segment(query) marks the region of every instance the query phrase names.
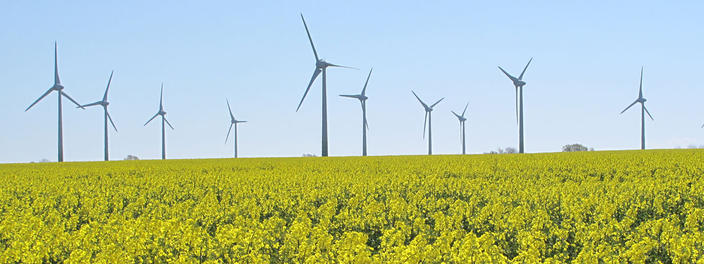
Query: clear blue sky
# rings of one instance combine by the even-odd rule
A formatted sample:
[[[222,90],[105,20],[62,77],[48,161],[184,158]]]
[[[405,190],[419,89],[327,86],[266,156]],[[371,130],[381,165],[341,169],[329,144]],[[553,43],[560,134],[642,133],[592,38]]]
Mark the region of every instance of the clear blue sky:
[[[269,1],[178,2],[142,1],[2,1],[0,12],[0,73],[3,93],[0,97],[0,162],[25,162],[43,159],[56,160],[56,98],[49,97],[27,112],[23,110],[53,84],[53,40],[59,41],[59,68],[65,91],[81,103],[97,101],[102,95],[111,69],[115,71],[110,97],[110,109],[120,133],[111,132],[111,159],[121,159],[130,153],[144,159],[160,158],[160,124],[143,125],[158,109],[159,83],[164,82],[167,117],[177,130],[167,132],[168,158],[211,158],[232,156],[232,142],[224,143],[229,123],[225,98],[229,98],[236,116],[250,122],[240,126],[240,155],[244,157],[299,156],[305,153],[320,154],[320,82],[316,82],[299,113],[295,110],[314,68],[314,58],[298,13],[304,13],[320,56],[331,62],[357,67],[362,70],[332,69],[328,71],[330,154],[336,156],[361,154],[361,110],[358,102],[336,95],[360,92],[369,67],[375,67],[368,87],[369,155],[425,154],[427,142],[422,139],[423,110],[409,90],[413,89],[428,102],[445,97],[433,113],[434,154],[452,154],[460,152],[458,122],[449,110],[459,111],[469,101],[467,136],[469,153],[484,153],[500,147],[517,147],[517,129],[514,111],[514,87],[495,66],[499,65],[517,75],[531,56],[535,58],[525,76],[525,135],[527,152],[558,152],[563,144],[581,143],[599,150],[640,148],[640,113],[635,108],[619,116],[619,112],[637,97],[640,66],[645,65],[644,92],[655,121],[646,121],[648,148],[668,148],[704,144],[704,113],[701,63],[704,59],[704,4],[700,1],[481,1],[475,4],[468,1]],[[64,101],[65,160],[102,160],[102,109],[77,110]]]

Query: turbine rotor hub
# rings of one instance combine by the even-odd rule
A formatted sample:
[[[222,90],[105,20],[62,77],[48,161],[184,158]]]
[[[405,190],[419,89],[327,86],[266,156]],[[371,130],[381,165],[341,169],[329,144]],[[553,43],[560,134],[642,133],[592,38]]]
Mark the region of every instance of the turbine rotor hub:
[[[325,61],[326,60],[321,59],[316,62],[316,67],[321,68],[319,69],[323,69],[330,65]]]

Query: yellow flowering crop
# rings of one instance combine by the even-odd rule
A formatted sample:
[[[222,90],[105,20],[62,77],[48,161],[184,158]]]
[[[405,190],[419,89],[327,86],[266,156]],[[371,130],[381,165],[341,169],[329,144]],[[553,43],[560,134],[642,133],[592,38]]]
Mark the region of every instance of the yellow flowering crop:
[[[569,262],[604,263],[623,262],[704,263],[704,150],[655,150],[648,151],[592,152],[514,155],[425,156],[318,158],[287,158],[97,162],[51,164],[0,164],[0,263],[7,263],[327,263],[502,263]]]

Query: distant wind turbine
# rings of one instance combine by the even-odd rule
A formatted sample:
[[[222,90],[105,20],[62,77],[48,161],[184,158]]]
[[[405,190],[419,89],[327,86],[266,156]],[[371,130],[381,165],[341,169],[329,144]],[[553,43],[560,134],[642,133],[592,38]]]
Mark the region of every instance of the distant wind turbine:
[[[644,104],[644,103],[648,100],[643,97],[642,87],[643,75],[643,66],[641,69],[641,77],[640,82],[639,93],[638,97],[634,102],[624,109],[621,113],[622,114],[627,110],[637,103],[641,103],[641,149],[644,150],[645,148],[645,114],[646,112],[651,119],[652,120],[654,120],[652,116],[647,109]]]
[[[63,162],[63,141],[62,118],[62,96],[65,97],[78,106],[78,107],[83,108],[80,104],[73,99],[66,93],[63,91],[65,87],[61,84],[58,71],[57,52],[57,44],[55,41],[55,78],[54,85],[50,88],[42,95],[28,107],[26,108],[25,112],[31,108],[41,100],[53,91],[56,91],[58,96],[58,162]]]
[[[144,126],[145,126],[155,118],[160,115],[162,119],[162,130],[161,128],[162,134],[161,132],[162,138],[162,160],[166,159],[165,137],[165,122],[173,131],[173,127],[168,121],[165,117],[166,113],[164,110],[163,105],[163,82],[161,85],[159,111],[144,124]]]
[[[235,119],[230,107],[229,100],[226,99],[227,104],[229,112],[231,118],[231,122],[225,141],[226,143],[228,139],[233,126],[234,126],[234,136],[233,134],[234,140],[234,158],[238,158],[237,143],[238,138],[237,135],[238,135],[237,130],[237,124],[241,123],[245,123],[248,121],[239,120]]]
[[[519,126],[519,153],[524,153],[524,137],[523,124],[524,126],[523,119],[523,86],[527,84],[522,79],[526,71],[532,60],[531,58],[518,78],[515,77],[506,72],[504,69],[499,66],[498,68],[512,81],[516,89],[516,111],[517,119]]]
[[[362,128],[363,141],[362,152],[362,156],[367,156],[367,133],[368,125],[366,115],[366,101],[368,98],[366,95],[366,90],[369,80],[371,74],[373,69],[371,68],[367,78],[362,91],[361,94],[353,95],[341,95],[339,96],[357,99],[359,100],[361,104],[363,117],[362,120],[363,121]]]
[[[108,100],[108,93],[114,71],[110,75],[108,83],[102,100],[92,103],[81,106],[82,107],[86,107],[95,106],[99,105],[103,107],[104,113],[104,160],[107,161],[109,160],[108,147],[108,119],[117,133],[117,129],[109,113],[107,108],[109,104]]]
[[[356,69],[356,68],[332,64],[327,62],[323,59],[319,58],[306,23],[301,13],[301,17],[312,48],[313,50],[316,61],[316,67],[313,74],[311,79],[299,104],[296,110],[297,112],[299,110],[305,98],[317,76],[322,72],[322,150],[321,156],[328,156],[328,140],[327,117],[327,98],[326,81],[326,71],[327,67],[340,67],[345,68]]]
[[[445,98],[442,98],[433,104],[429,106],[420,99],[414,91],[411,91],[414,95],[422,105],[423,106],[425,111],[424,126],[423,137],[425,137],[426,125],[427,123],[428,137],[428,155],[432,155],[432,115],[433,107],[435,106]]]
[[[468,106],[468,103],[467,103],[461,115],[459,115],[453,111],[450,111],[458,118],[460,125],[460,130],[462,146],[462,154],[465,155],[466,153],[465,131],[465,121],[468,120],[464,117]]]

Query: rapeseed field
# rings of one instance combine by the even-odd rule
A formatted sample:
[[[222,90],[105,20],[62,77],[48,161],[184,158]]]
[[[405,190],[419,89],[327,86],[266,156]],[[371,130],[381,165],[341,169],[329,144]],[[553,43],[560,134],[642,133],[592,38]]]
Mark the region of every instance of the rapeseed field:
[[[572,262],[605,263],[623,262],[704,263],[704,150],[650,150],[637,151],[562,153],[514,155],[416,156],[313,158],[280,158],[95,162],[52,164],[0,164],[0,263],[230,263],[501,263]]]

